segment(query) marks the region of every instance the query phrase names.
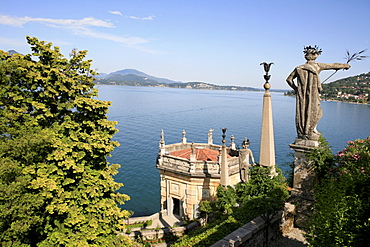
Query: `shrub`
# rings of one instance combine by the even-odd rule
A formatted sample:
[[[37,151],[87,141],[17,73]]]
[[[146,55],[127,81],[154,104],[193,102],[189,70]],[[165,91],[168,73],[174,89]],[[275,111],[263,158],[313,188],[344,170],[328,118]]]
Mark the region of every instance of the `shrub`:
[[[318,178],[319,182],[326,177],[327,173],[327,171],[335,167],[335,155],[332,154],[329,144],[323,136],[320,136],[319,140],[319,147],[315,148],[311,152],[307,154],[307,158],[311,161],[312,161],[315,168],[316,174]]]
[[[365,246],[370,240],[368,233],[370,232],[370,142],[370,138],[362,140],[350,141],[345,149],[337,153],[335,165],[327,165],[327,170],[322,170],[323,174],[326,172],[325,177],[316,190],[315,212],[310,222],[309,236],[308,241],[314,246]]]

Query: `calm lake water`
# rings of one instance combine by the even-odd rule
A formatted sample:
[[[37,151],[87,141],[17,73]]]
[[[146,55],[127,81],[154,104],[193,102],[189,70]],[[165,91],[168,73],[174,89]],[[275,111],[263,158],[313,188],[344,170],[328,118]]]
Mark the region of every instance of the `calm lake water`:
[[[135,216],[150,215],[160,210],[159,173],[155,166],[161,130],[164,130],[166,144],[179,143],[182,137],[181,131],[186,130],[188,142],[207,143],[207,135],[210,128],[214,129],[213,135],[214,143],[221,144],[222,136],[221,128],[227,128],[227,140],[229,145],[231,135],[235,135],[235,143],[240,147],[244,137],[248,137],[251,143],[250,148],[253,152],[257,163],[259,159],[259,147],[261,131],[261,123],[263,92],[252,92],[201,90],[161,88],[112,86],[98,85],[99,99],[113,102],[108,114],[109,120],[118,121],[116,128],[120,131],[114,136],[114,140],[119,141],[121,146],[116,148],[108,160],[112,163],[120,164],[119,174],[114,178],[125,185],[119,191],[130,196],[131,200],[125,203],[122,208],[135,211]],[[323,116],[319,124],[318,129],[331,145],[334,153],[343,149],[348,141],[361,138],[367,138],[370,134],[370,106],[336,102],[322,102]],[[295,98],[286,96],[281,93],[272,93],[272,100],[276,156],[276,162],[283,171],[290,169],[286,163],[294,160],[289,156],[291,152],[288,145],[294,142],[296,135],[294,119],[295,115]]]

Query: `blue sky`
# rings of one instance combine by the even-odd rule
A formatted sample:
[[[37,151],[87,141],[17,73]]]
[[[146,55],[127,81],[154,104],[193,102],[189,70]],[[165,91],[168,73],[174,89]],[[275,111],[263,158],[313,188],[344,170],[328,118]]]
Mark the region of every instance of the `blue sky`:
[[[257,0],[119,0],[59,1],[51,0],[3,0],[0,5],[0,49],[6,51],[13,49],[24,54],[31,52],[24,36],[28,35],[50,42],[59,47],[66,57],[72,49],[88,50],[88,58],[93,60],[93,68],[100,72],[107,73],[126,68],[136,69],[151,75],[184,82],[193,81],[201,81],[221,85],[235,85],[262,88],[264,72],[260,62],[275,62],[270,71],[272,89],[287,89],[286,78],[295,67],[304,63],[302,48],[308,45],[318,45],[323,51],[317,62],[331,63],[336,62],[344,63],[346,50],[353,53],[370,47],[370,0],[364,0],[293,1]],[[370,71],[370,57],[368,59],[351,63],[352,67],[349,71],[340,71],[329,81]],[[321,75],[322,81],[331,73],[325,70]],[[364,55],[370,55],[370,50]]]

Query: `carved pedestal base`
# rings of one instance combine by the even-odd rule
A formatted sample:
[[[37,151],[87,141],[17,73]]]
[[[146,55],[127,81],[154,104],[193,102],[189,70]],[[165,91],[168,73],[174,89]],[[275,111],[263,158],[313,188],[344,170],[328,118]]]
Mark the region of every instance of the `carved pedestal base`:
[[[294,156],[294,175],[293,188],[291,192],[291,197],[290,202],[296,205],[295,227],[304,228],[307,226],[307,219],[312,215],[312,211],[314,199],[314,187],[316,180],[316,176],[315,172],[314,167],[310,161],[308,161],[306,154],[314,148],[319,146],[319,142],[317,141],[296,139],[295,143],[290,145],[290,148],[295,151]]]

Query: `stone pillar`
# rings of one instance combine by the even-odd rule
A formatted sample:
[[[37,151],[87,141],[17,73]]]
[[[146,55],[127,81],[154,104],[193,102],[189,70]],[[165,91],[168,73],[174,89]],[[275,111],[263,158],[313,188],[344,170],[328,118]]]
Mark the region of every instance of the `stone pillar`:
[[[229,172],[227,158],[227,154],[226,139],[225,141],[226,134],[225,134],[227,129],[225,128],[221,130],[223,131],[223,133],[222,137],[223,137],[222,143],[221,156],[221,173],[220,184],[224,186],[228,186],[229,184]]]
[[[319,146],[319,141],[308,140],[296,139],[295,143],[289,145],[294,152],[294,174],[293,187],[291,193],[290,202],[296,205],[295,227],[304,228],[307,226],[307,221],[310,216],[312,216],[312,209],[314,201],[314,186],[316,182],[316,176],[313,164],[307,158],[306,154],[315,148]]]
[[[265,73],[264,77],[266,81],[264,85],[265,92],[263,98],[262,121],[261,139],[260,146],[260,158],[259,162],[261,166],[271,167],[271,175],[274,176],[276,175],[275,164],[275,156],[274,137],[273,122],[272,109],[272,105],[271,96],[269,90],[271,87],[268,81],[270,79],[270,75],[268,75],[268,72],[272,63],[269,64],[265,63],[261,63],[264,65],[266,74]]]
[[[164,155],[165,153],[165,142],[164,135],[164,131],[162,128],[161,135],[161,139],[159,143],[159,147],[160,151],[159,153],[160,155]]]
[[[235,141],[235,138],[233,134],[230,138],[231,142],[230,144],[230,148],[233,150],[236,150],[236,145],[234,139]]]
[[[166,200],[167,206],[166,204],[167,212],[167,216],[172,215],[173,213],[173,205],[172,198],[170,196],[170,183],[168,179],[166,179]]]
[[[185,130],[183,130],[182,135],[182,144],[186,144],[187,142],[186,134]]]
[[[208,133],[208,143],[209,145],[213,144],[213,131],[215,131],[211,128]]]

